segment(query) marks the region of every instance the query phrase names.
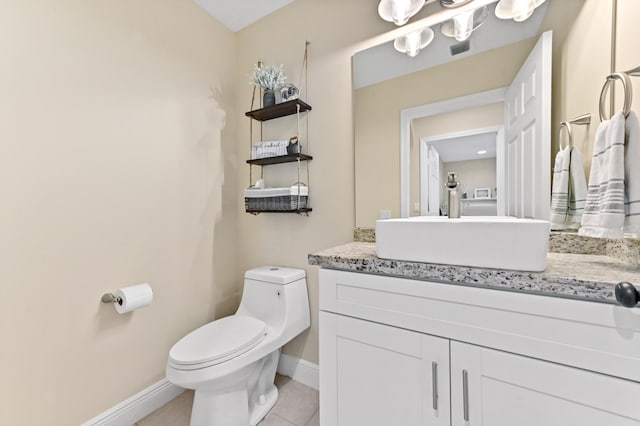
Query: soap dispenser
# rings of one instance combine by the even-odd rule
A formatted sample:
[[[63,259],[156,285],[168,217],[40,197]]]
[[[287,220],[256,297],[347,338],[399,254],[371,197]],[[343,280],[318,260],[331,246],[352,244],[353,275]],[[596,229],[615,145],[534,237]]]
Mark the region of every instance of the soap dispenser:
[[[448,191],[448,218],[460,218],[461,202],[460,194],[459,189],[459,183],[457,180],[457,176],[455,172],[449,172],[447,178],[446,186]]]

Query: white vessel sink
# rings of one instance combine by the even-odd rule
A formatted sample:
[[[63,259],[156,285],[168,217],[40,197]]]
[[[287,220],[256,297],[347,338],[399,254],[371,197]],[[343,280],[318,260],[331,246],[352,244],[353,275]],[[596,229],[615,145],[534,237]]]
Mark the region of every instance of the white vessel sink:
[[[378,257],[387,259],[490,268],[529,271],[543,271],[545,267],[550,227],[548,221],[507,217],[489,216],[464,217],[457,219],[434,216],[421,216],[401,219],[378,220],[376,224],[376,248]]]

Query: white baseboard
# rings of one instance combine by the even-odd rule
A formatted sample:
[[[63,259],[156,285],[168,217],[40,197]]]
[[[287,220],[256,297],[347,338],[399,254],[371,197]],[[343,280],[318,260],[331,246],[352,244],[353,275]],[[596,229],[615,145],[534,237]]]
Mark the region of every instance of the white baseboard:
[[[149,387],[81,425],[82,426],[130,426],[177,397],[184,392],[184,388],[171,384],[166,378]]]
[[[287,376],[298,382],[319,390],[319,366],[308,361],[285,354],[281,354],[278,365],[277,370],[281,375]]]
[[[172,384],[166,378],[151,386],[93,418],[85,422],[80,426],[130,426],[177,397],[184,392],[184,389]],[[277,369],[278,373],[289,377],[296,381],[319,390],[319,366],[302,359],[281,353]]]

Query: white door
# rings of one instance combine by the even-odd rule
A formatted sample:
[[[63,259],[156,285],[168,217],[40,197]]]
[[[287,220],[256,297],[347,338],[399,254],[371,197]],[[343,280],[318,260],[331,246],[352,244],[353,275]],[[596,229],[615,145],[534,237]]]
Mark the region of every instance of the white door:
[[[549,216],[550,198],[550,151],[551,129],[552,34],[549,30],[543,34],[507,91],[505,99],[506,169],[506,214],[510,216],[548,220]]]
[[[640,383],[633,382],[583,370],[463,343],[451,341],[451,396],[452,426],[635,426],[640,425]]]
[[[440,212],[440,203],[441,185],[445,184],[440,182],[440,157],[438,151],[434,148],[432,144],[421,141],[421,151],[426,148],[426,155],[422,151],[420,155],[421,160],[420,169],[421,213],[423,215],[439,216]]]
[[[325,426],[387,426],[391,425],[414,426],[450,426],[449,351],[449,340],[320,311],[320,363],[321,367],[320,386],[322,390],[320,394],[321,424]]]

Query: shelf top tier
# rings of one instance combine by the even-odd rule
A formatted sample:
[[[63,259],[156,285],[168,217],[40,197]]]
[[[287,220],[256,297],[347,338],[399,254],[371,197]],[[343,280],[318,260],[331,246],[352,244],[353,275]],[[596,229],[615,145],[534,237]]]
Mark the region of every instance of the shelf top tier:
[[[299,99],[294,99],[294,100],[283,102],[256,110],[246,112],[245,115],[259,121],[265,121],[290,115],[296,114],[298,104],[300,107],[300,112],[308,111],[312,109],[310,105]]]

